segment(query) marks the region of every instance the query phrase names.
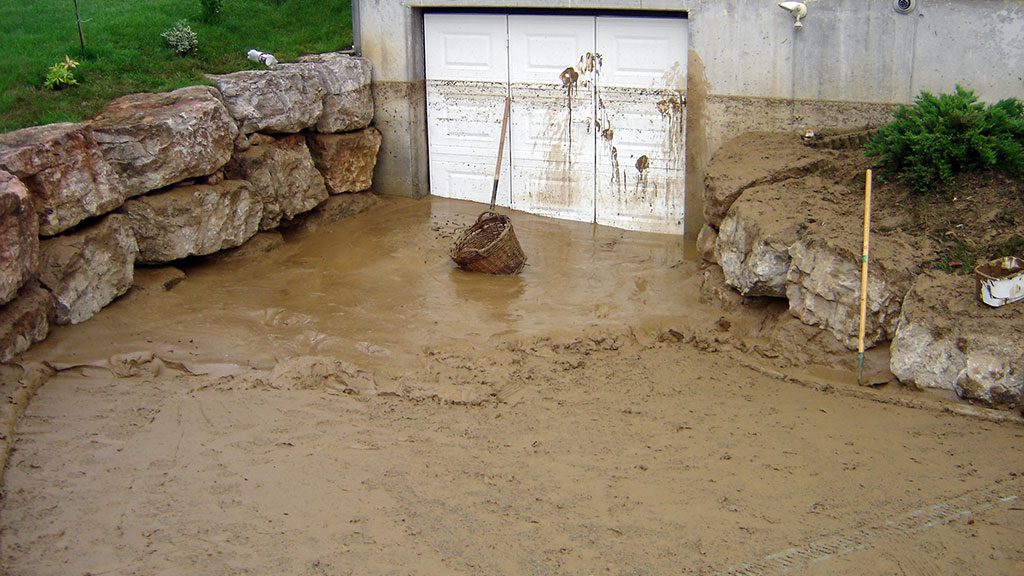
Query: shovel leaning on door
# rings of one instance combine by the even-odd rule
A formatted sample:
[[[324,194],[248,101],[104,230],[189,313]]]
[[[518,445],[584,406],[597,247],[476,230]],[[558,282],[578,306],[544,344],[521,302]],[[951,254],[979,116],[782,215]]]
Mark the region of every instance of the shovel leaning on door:
[[[520,273],[526,265],[527,259],[515,235],[510,218],[495,212],[495,206],[509,117],[511,99],[508,95],[505,99],[503,118],[489,210],[480,214],[475,224],[461,232],[451,252],[452,259],[463,270],[493,274],[507,275]]]

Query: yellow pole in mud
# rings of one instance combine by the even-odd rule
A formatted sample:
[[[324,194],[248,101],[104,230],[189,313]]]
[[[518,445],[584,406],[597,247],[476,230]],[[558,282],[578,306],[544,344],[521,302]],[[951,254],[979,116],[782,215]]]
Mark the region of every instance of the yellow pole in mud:
[[[868,265],[872,182],[872,172],[869,168],[866,172],[865,185],[865,200],[864,217],[862,263],[860,299],[860,321],[858,333],[858,353],[857,376],[858,383],[862,382],[864,355],[864,344],[868,280]]]

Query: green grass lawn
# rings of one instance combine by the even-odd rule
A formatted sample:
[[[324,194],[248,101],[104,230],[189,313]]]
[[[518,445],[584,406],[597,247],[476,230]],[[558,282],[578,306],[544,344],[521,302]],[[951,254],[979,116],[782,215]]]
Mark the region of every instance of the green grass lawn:
[[[0,132],[46,123],[81,120],[100,112],[112,98],[129,93],[164,91],[195,84],[210,84],[202,75],[263,67],[246,59],[246,51],[252,47],[274,54],[281,62],[292,61],[299,55],[347,48],[352,44],[351,0],[225,0],[218,22],[202,22],[201,0],[78,0],[85,35],[86,57],[81,54],[73,0],[0,0]],[[183,58],[174,54],[160,34],[184,18],[198,35],[197,55]],[[81,63],[74,71],[79,84],[56,92],[42,87],[49,67],[67,55]]]

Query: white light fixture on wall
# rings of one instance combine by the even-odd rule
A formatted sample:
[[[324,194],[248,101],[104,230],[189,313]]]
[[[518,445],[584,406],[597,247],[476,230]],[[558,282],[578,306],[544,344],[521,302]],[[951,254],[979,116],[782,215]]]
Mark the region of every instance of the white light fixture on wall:
[[[795,17],[794,28],[802,28],[803,26],[801,19],[807,15],[807,8],[806,4],[817,0],[806,0],[803,2],[789,1],[781,2],[777,5],[781,8],[790,12],[791,15]]]

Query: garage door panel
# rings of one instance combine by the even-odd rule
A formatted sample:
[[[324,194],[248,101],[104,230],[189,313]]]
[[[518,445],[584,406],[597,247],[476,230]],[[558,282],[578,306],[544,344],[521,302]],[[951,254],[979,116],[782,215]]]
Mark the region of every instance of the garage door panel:
[[[432,157],[430,161],[430,175],[432,191],[435,186],[446,192],[443,197],[489,204],[493,187],[493,175],[494,163],[493,158],[489,167],[479,163],[464,162],[452,157]],[[511,202],[508,165],[506,160],[496,198],[496,205],[510,208]]]
[[[489,203],[505,97],[508,93],[507,40],[507,24],[505,15],[453,14],[426,14],[424,18],[426,67],[427,134],[429,149],[430,191],[434,195]],[[503,169],[504,179],[498,193],[498,204],[505,206],[510,204],[509,168],[511,155],[506,147]]]
[[[530,213],[575,221],[592,222],[594,217],[594,174],[592,170],[584,171],[575,170],[567,163],[552,163],[542,167],[520,167],[514,174],[517,184],[513,195],[512,208]]]
[[[594,18],[589,16],[555,16],[511,15],[508,19],[510,81],[514,83],[523,82],[544,83],[562,85],[561,75],[568,67],[576,68],[586,53],[594,51]]]
[[[453,153],[460,151],[468,156],[479,156],[490,157],[492,164],[496,155],[505,98],[507,94],[507,85],[501,84],[474,82],[442,81],[430,80],[427,84],[428,120],[428,135],[431,153],[439,151]]]
[[[507,20],[505,15],[493,14],[457,14],[429,13],[424,15],[426,77],[433,80],[470,80],[506,83],[508,78],[507,33]]]
[[[681,233],[683,224],[685,161],[682,110],[665,103],[682,102],[679,93],[647,91],[609,90],[601,98],[604,130],[597,151],[596,221],[601,224],[648,232]]]
[[[594,172],[593,100],[590,92],[568,91],[563,87],[541,84],[512,84],[511,89],[513,98],[511,131],[512,153],[512,207],[518,210],[580,221],[593,221]]]
[[[688,42],[687,20],[680,18],[600,17],[596,19],[597,52],[602,54],[601,81],[605,86],[685,89]]]
[[[513,15],[509,17],[510,89],[513,99],[511,135],[513,145],[512,166],[512,207],[518,210],[579,221],[592,221],[594,206],[594,138],[592,129],[594,106],[592,85],[587,75],[577,70],[581,57],[594,50],[594,17]]]

